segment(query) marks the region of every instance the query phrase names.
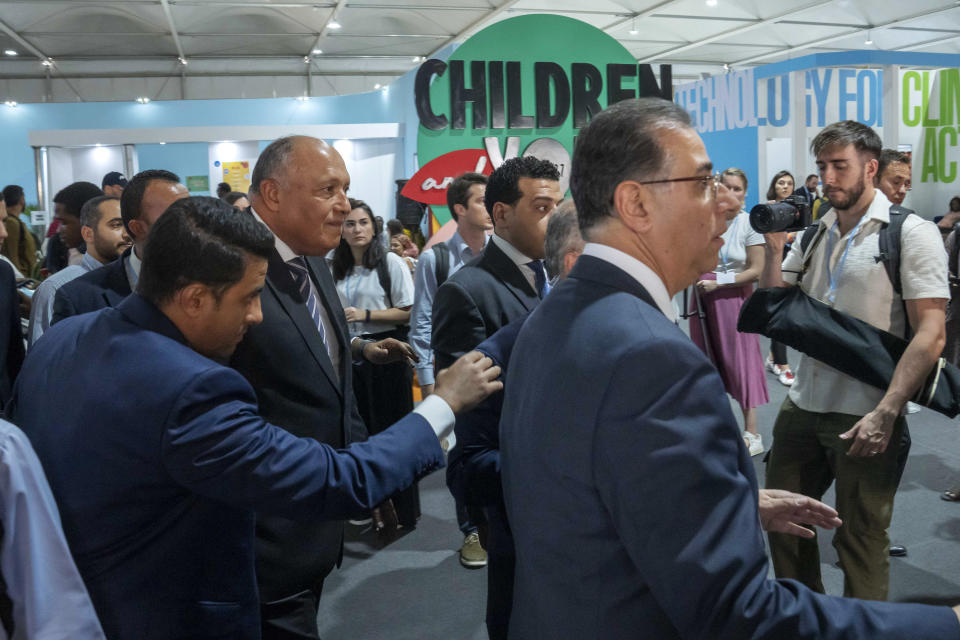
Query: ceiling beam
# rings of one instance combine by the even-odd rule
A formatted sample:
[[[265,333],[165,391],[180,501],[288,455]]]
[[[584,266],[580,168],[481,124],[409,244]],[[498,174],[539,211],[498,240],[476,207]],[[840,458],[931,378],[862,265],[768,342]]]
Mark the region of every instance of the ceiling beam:
[[[176,46],[182,66],[185,66],[186,62],[186,56],[182,47],[170,7],[168,0],[160,0],[162,5],[163,10],[168,22],[170,28],[170,32]]]
[[[285,54],[266,54],[262,55],[244,54],[204,54],[191,56],[190,61],[219,60],[238,60],[261,61],[292,60],[302,60],[302,56]],[[114,55],[95,56],[91,55],[57,57],[57,62],[89,62],[126,61],[132,62],[141,61],[168,61],[170,56],[158,55],[132,56]],[[376,54],[333,54],[329,55],[325,54],[317,59],[319,63],[325,60],[351,60],[360,59],[399,60],[410,61],[410,55]],[[16,60],[4,60],[9,64],[16,64]]]
[[[732,62],[731,65],[745,65],[801,50],[818,47],[820,45],[863,33],[867,31],[877,31],[891,27],[898,26],[922,18],[958,10],[958,4],[952,3],[949,7],[945,7],[935,10],[922,12],[885,23],[857,29],[839,34],[779,49],[775,51]]]
[[[653,15],[659,10],[669,5],[678,4],[684,0],[664,0],[640,12],[632,13],[621,18],[613,22],[601,29],[606,32],[633,20],[638,20]]]
[[[157,72],[117,73],[82,73],[60,74],[56,79],[70,80],[112,78],[110,79],[128,78],[132,79],[141,78],[181,78],[180,72]],[[295,71],[265,71],[252,72],[236,71],[214,72],[191,72],[190,78],[243,77],[303,77],[302,69]],[[395,78],[403,74],[395,70],[353,71],[348,72],[340,71],[320,71],[314,70],[311,75],[320,76],[343,77],[347,78],[357,76]],[[41,74],[26,74],[22,75],[6,75],[5,80],[33,80],[46,78]]]
[[[504,0],[502,3],[472,22],[458,33],[450,37],[432,51],[427,57],[432,57],[451,43],[463,38],[480,25],[494,18],[498,15],[512,8],[519,0]]]
[[[641,63],[647,63],[657,60],[663,60],[665,57],[697,48],[715,41],[730,38],[779,21],[789,16],[832,4],[834,0],[821,0],[812,4],[806,5],[801,8],[792,9],[779,15],[723,32],[677,47],[665,50],[653,55],[645,56],[637,61]]]
[[[953,41],[960,40],[960,35],[944,38],[943,37],[909,45],[895,48],[892,50],[901,51],[909,51],[926,48]]]
[[[312,54],[313,51],[319,48],[321,41],[328,31],[330,22],[334,21],[339,11],[347,4],[346,0],[338,0],[330,14],[326,19],[310,50],[305,53],[305,57],[309,58]]]
[[[4,21],[0,20],[0,31],[4,32],[33,55],[42,60],[46,60],[49,58],[43,52],[29,42],[16,31],[9,26]]]

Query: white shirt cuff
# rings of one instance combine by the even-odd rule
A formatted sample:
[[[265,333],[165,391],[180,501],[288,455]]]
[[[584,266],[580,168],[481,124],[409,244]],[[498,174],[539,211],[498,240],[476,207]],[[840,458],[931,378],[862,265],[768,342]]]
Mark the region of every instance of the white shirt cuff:
[[[438,396],[434,395],[430,395],[415,408],[413,412],[420,415],[427,420],[437,437],[441,439],[448,436],[452,432],[455,422],[455,416],[452,410],[445,400]]]

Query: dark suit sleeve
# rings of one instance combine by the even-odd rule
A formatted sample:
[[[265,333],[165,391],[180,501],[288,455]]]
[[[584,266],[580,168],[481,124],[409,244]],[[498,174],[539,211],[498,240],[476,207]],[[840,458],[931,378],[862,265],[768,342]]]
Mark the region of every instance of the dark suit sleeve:
[[[3,312],[6,316],[5,322],[7,335],[2,338],[6,341],[6,360],[4,364],[5,368],[3,372],[3,392],[4,396],[9,396],[14,382],[20,371],[25,355],[25,350],[20,315],[19,297],[17,292],[16,283],[12,268],[4,262],[3,268],[0,272],[0,287],[4,287],[2,298],[7,301],[6,307]],[[0,404],[5,403],[9,397],[0,398]]]
[[[618,359],[606,390],[594,442],[593,463],[599,492],[629,555],[656,599],[682,638],[738,639],[943,638],[960,638],[960,626],[950,608],[868,602],[818,595],[790,580],[768,580],[763,539],[757,513],[757,487],[752,473],[743,473],[750,463],[717,373],[694,345],[683,339],[649,341]],[[653,362],[661,373],[648,375]],[[638,381],[643,379],[642,393],[638,393]]]
[[[452,492],[455,487],[461,492],[457,497],[470,506],[488,507],[503,503],[503,495],[501,482],[499,426],[505,392],[499,391],[491,395],[472,410],[457,416],[455,430],[457,443],[448,460],[447,480]],[[502,368],[500,380],[506,384],[508,363],[518,336],[528,316],[525,314],[504,327],[479,345],[476,349],[491,358],[494,364]]]
[[[176,481],[196,493],[263,513],[298,519],[343,519],[372,508],[392,494],[410,485],[415,479],[443,466],[443,452],[433,431],[422,415],[410,414],[380,434],[338,450],[309,438],[299,438],[263,420],[257,413],[254,394],[248,383],[234,370],[217,366],[190,381],[175,402],[162,435],[162,455],[167,470]]]
[[[449,367],[454,361],[480,344],[486,337],[485,323],[477,303],[468,291],[457,280],[448,280],[441,285],[436,294],[433,310],[432,344],[434,351],[436,371]]]
[[[66,287],[62,287],[56,293],[54,299],[53,313],[51,320],[51,326],[64,319],[78,314],[73,301],[66,291]]]

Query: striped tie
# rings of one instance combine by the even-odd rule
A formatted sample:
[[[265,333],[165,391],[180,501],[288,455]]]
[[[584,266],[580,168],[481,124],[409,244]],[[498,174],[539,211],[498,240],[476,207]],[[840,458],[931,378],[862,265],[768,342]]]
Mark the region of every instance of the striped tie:
[[[293,278],[301,294],[303,300],[305,300],[307,308],[319,332],[321,340],[325,341],[325,334],[319,307],[319,301],[311,285],[310,279],[305,260],[301,255],[290,260],[286,263]]]

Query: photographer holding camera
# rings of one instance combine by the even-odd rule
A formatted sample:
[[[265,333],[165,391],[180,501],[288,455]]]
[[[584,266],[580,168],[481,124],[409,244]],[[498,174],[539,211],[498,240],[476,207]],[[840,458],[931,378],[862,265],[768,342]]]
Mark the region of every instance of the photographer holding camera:
[[[889,580],[888,535],[894,496],[899,479],[897,459],[904,425],[903,409],[938,359],[944,344],[945,305],[949,295],[944,251],[935,225],[909,212],[901,213],[874,184],[882,143],[873,129],[853,121],[840,121],[821,130],[811,145],[831,208],[821,215],[811,242],[796,241],[781,267],[779,259],[785,243],[784,224],[774,224],[766,238],[766,260],[760,287],[783,287],[799,284],[805,293],[829,306],[892,334],[905,336],[909,326],[913,335],[886,391],[866,384],[802,354],[797,380],[783,404],[774,427],[774,442],[768,462],[765,487],[790,490],[818,499],[836,479],[837,510],[844,523],[835,533],[834,542],[844,574],[844,596],[885,601]],[[823,593],[817,542],[769,533],[771,555],[777,577],[796,579],[813,589]],[[899,238],[899,287],[893,284],[886,268],[887,256],[880,253],[880,234],[894,215],[903,217]],[[794,212],[794,223],[806,216],[801,208]]]

